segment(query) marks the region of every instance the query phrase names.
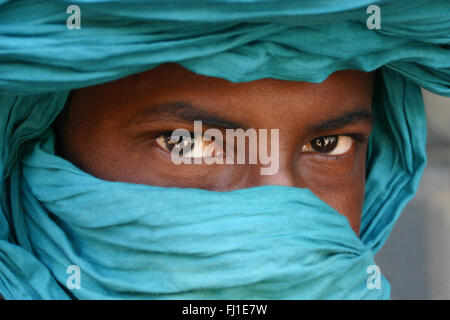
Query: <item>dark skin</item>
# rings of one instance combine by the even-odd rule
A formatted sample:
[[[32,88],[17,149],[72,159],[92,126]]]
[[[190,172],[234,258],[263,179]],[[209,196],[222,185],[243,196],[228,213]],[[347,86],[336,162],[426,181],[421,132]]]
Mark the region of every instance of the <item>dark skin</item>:
[[[350,70],[336,72],[320,84],[272,79],[265,79],[242,83],[234,83],[221,79],[196,74],[176,64],[164,64],[152,70],[108,83],[72,91],[69,102],[57,120],[58,153],[86,172],[104,180],[172,187],[184,187],[223,191],[266,185],[282,185],[309,189],[336,210],[347,217],[353,230],[359,234],[365,182],[365,164],[368,138],[372,129],[371,105],[374,80],[374,74]],[[275,175],[260,175],[261,164],[173,164],[163,136],[179,127],[193,131],[193,120],[202,120],[204,129],[217,128],[222,131],[229,128],[279,129],[279,169]],[[323,137],[334,142],[331,152],[317,147]]]

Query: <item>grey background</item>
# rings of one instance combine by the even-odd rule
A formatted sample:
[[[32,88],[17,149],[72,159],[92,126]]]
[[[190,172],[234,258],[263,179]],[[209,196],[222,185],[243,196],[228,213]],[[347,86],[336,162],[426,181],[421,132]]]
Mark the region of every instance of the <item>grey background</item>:
[[[427,147],[428,163],[416,195],[403,212],[386,243],[376,256],[376,262],[382,272],[390,282],[392,288],[391,295],[392,299],[450,299],[450,98],[440,97],[423,90],[427,116],[428,134]]]

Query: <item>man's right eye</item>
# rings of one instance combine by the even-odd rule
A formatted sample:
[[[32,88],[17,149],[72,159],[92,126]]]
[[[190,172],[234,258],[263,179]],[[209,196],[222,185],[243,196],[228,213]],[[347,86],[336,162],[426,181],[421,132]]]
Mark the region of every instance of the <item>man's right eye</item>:
[[[167,132],[162,134],[156,139],[157,144],[162,148],[167,151],[171,152],[172,151],[174,147],[180,148],[184,148],[190,145],[192,151],[192,147],[196,144],[195,143],[193,138],[191,133],[191,137],[187,137],[183,136],[179,137],[179,139],[172,139],[172,134],[171,132]]]
[[[171,152],[175,148],[178,150],[188,150],[188,152],[184,152],[180,153],[180,156],[190,158],[197,158],[215,156],[219,156],[219,150],[210,144],[214,144],[214,141],[206,141],[200,134],[197,138],[193,138],[193,132],[190,137],[182,136],[177,137],[173,140],[172,132],[165,132],[158,137],[155,141],[164,151]]]

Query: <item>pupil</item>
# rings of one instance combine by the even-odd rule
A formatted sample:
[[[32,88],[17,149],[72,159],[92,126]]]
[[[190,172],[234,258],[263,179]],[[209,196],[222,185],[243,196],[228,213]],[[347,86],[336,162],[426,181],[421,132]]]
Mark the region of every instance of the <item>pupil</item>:
[[[187,138],[183,136],[181,136],[177,143],[176,140],[172,140],[171,135],[173,133],[169,133],[165,135],[165,143],[168,150],[171,151],[175,146],[184,147],[189,143],[191,144],[191,148],[194,143],[192,137],[191,138]]]
[[[328,153],[334,150],[337,145],[338,140],[338,136],[329,136],[325,137],[321,137],[314,140],[311,143],[312,148],[317,152],[324,153]]]

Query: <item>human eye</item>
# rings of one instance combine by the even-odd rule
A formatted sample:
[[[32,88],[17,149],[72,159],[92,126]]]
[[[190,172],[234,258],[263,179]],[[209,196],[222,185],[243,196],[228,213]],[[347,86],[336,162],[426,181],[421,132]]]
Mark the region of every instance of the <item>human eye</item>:
[[[363,139],[357,135],[333,135],[327,136],[319,137],[309,142],[303,146],[300,151],[303,152],[313,152],[322,154],[338,156],[338,155],[342,155],[350,151],[354,145],[355,141]]]
[[[177,151],[182,150],[189,150],[186,152],[182,152],[181,155],[182,157],[191,158],[196,158],[216,156],[220,155],[221,153],[217,147],[215,146],[214,139],[207,139],[203,135],[199,135],[195,138],[193,133],[191,132],[189,137],[185,136],[179,136],[173,137],[172,132],[165,132],[155,139],[155,140],[159,147],[166,151],[170,153],[175,147]]]

